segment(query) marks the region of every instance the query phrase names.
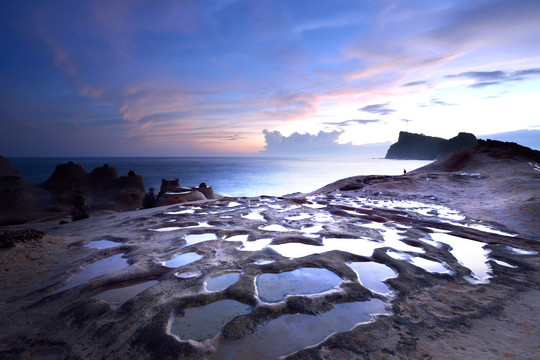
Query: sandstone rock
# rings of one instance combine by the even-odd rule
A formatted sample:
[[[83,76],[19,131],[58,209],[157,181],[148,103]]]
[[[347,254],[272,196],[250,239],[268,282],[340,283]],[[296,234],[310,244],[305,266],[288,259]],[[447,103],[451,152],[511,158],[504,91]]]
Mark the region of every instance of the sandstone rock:
[[[116,194],[114,199],[115,201],[117,210],[122,211],[128,211],[135,210],[141,207],[142,201],[145,195],[145,192],[138,189],[130,188],[120,189]]]
[[[45,189],[55,192],[62,192],[67,189],[76,190],[82,190],[86,189],[87,181],[87,175],[83,167],[70,161],[65,164],[58,165],[49,179],[47,179],[43,185]]]
[[[113,188],[115,184],[118,179],[118,175],[117,171],[114,167],[110,167],[108,164],[104,164],[103,167],[99,167],[94,169],[88,176],[88,180],[89,188],[95,191],[102,192],[106,192]]]
[[[197,187],[196,187],[192,189],[202,193],[206,198],[207,199],[215,199],[215,195],[212,186],[209,186],[204,183],[202,183]]]
[[[168,191],[178,191],[179,188],[180,190],[180,185],[178,177],[174,179],[162,179],[162,181],[160,189],[160,193],[164,193]]]

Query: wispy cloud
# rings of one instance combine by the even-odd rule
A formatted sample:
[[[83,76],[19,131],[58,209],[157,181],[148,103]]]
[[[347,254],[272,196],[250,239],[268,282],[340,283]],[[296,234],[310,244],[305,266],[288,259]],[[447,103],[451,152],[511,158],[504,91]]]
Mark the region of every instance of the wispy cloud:
[[[448,78],[464,78],[473,80],[475,83],[468,85],[471,87],[476,88],[496,85],[507,82],[520,81],[532,78],[540,77],[540,68],[535,68],[531,69],[527,69],[508,72],[500,70],[494,71],[471,71],[445,76]]]
[[[392,109],[388,107],[389,103],[386,103],[382,104],[374,104],[365,106],[357,110],[367,112],[373,114],[384,115],[388,115],[396,111],[396,110]]]

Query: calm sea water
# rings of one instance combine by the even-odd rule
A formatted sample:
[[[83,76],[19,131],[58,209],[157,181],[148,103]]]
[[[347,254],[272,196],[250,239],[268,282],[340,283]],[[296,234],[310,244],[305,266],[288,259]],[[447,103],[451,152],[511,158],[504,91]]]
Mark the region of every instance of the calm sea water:
[[[298,192],[310,192],[342,178],[359,175],[395,175],[402,174],[404,169],[410,171],[429,163],[429,161],[372,159],[361,158],[357,159],[306,158],[205,157],[166,158],[9,158],[10,163],[31,183],[40,183],[50,177],[57,165],[71,161],[83,166],[87,173],[106,163],[116,168],[120,176],[126,175],[130,169],[143,176],[146,188],[154,187],[158,192],[162,178],[179,178],[181,186],[195,186],[202,182],[212,185],[215,191],[233,196],[248,196],[269,195],[278,196]]]

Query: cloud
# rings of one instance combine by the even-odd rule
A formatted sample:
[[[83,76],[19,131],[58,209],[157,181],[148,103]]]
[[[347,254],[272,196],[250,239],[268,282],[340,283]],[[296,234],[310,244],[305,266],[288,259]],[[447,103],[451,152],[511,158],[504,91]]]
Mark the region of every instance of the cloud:
[[[350,126],[356,124],[365,125],[371,123],[376,123],[382,121],[377,119],[371,120],[367,120],[353,119],[351,120],[347,120],[339,122],[327,122],[323,123],[326,125],[345,126]]]
[[[383,156],[391,143],[368,144],[360,146],[352,145],[351,143],[343,144],[337,143],[342,131],[335,131],[327,132],[321,131],[317,134],[301,134],[296,132],[288,136],[284,136],[278,131],[273,131],[263,130],[266,145],[265,149],[259,154],[267,156],[301,156],[324,157],[347,157],[370,156]]]
[[[357,110],[367,112],[372,114],[387,115],[392,113],[396,111],[393,109],[388,108],[388,103],[383,103],[385,104],[376,104],[365,106]]]
[[[401,86],[405,87],[418,86],[423,85],[427,85],[427,82],[425,81],[414,81],[412,82],[408,82]]]
[[[499,70],[493,71],[474,71],[464,72],[457,74],[446,75],[445,78],[464,78],[473,80],[475,82],[467,86],[474,88],[480,88],[508,82],[519,81],[525,80],[536,77],[540,77],[540,68],[531,68],[533,69],[528,69],[513,71],[511,72]]]

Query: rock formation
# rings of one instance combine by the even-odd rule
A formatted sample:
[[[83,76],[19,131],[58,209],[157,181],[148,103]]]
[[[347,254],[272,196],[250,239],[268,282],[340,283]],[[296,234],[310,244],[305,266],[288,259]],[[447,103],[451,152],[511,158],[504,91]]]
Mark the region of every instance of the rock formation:
[[[470,148],[476,145],[477,139],[473,134],[461,132],[455,137],[448,140],[441,138],[405,132],[400,132],[398,142],[391,145],[385,157],[387,159],[405,159],[428,160],[434,160],[463,148]]]
[[[39,191],[26,181],[22,176],[4,157],[0,156],[0,215],[6,216],[10,218],[19,214],[26,213],[34,213],[44,209],[45,203],[39,197]]]
[[[335,182],[312,193],[286,197],[223,198],[218,200],[102,216],[61,226],[44,222],[28,225],[40,232],[9,231],[10,241],[0,243],[1,282],[0,311],[3,315],[0,352],[1,359],[53,358],[64,359],[291,359],[528,359],[538,352],[540,321],[540,257],[538,195],[540,191],[539,153],[509,143],[481,142],[472,150],[455,154],[423,168],[398,176],[357,176]]]

